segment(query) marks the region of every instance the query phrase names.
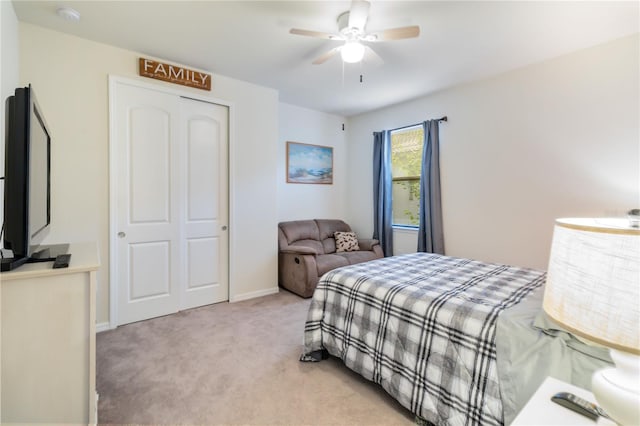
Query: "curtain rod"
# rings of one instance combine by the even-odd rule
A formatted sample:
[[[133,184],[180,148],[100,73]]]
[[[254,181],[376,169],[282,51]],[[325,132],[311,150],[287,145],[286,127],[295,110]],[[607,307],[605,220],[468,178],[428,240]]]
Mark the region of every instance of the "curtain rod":
[[[423,124],[421,123],[417,123],[419,124],[414,124],[400,127],[388,130],[390,131],[390,132],[404,129],[419,126]],[[446,122],[448,121],[448,117],[447,116],[443,116],[443,117],[437,119],[438,122],[442,121]]]

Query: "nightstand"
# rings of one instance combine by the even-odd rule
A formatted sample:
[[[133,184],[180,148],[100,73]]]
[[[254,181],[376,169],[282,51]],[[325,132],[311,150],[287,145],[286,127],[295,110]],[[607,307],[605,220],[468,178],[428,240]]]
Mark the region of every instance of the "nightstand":
[[[596,422],[567,408],[561,406],[551,401],[551,397],[558,392],[569,392],[590,402],[596,402],[595,398],[591,392],[551,377],[547,377],[517,416],[512,424],[514,426],[518,426],[529,425],[533,426],[552,425],[578,425],[592,426],[596,425],[601,426],[616,426],[616,423],[607,419],[601,418]]]

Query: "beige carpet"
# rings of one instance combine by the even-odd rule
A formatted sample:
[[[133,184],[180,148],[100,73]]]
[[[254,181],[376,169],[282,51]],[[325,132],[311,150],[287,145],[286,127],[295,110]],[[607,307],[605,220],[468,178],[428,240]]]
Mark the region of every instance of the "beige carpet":
[[[282,290],[279,294],[231,304],[225,303],[195,309],[168,316],[123,326],[97,335],[97,384],[99,396],[98,418],[101,424],[281,424],[400,425],[413,423],[413,416],[376,385],[351,372],[338,360],[333,358],[319,363],[302,363],[298,361],[302,348],[303,328],[309,301]]]

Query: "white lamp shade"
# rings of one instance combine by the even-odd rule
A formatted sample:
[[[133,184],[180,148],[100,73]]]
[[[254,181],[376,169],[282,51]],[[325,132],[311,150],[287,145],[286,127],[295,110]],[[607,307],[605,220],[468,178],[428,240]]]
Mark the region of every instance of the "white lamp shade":
[[[364,55],[365,49],[364,45],[357,41],[347,41],[342,47],[340,51],[341,55],[343,61],[349,63],[355,63],[359,62],[363,59]]]
[[[630,227],[625,219],[558,219],[555,225],[543,305],[545,312],[555,321],[577,335],[612,348],[638,355],[640,351],[640,229]]]

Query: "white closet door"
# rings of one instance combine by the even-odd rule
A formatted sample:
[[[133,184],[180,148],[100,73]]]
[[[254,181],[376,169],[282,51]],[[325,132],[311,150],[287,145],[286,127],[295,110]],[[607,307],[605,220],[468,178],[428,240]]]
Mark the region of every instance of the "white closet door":
[[[123,84],[118,84],[115,109],[117,152],[117,187],[118,201],[116,238],[117,252],[118,314],[118,325],[176,312],[179,308],[179,275],[180,239],[179,204],[175,197],[180,191],[179,179],[175,179],[175,160],[179,154],[179,105],[173,95]]]
[[[184,256],[184,266],[181,280],[184,284],[181,288],[181,306],[185,309],[228,300],[228,233],[226,229],[228,213],[228,173],[227,169],[228,131],[228,108],[224,106],[182,98],[181,105],[182,140],[181,151],[186,175],[183,181],[182,201],[184,234],[182,252]]]
[[[182,98],[175,94],[119,82],[115,87],[112,114],[112,128],[115,134],[111,173],[115,175],[112,202],[116,204],[112,242],[115,246],[112,285],[117,285],[117,325],[126,324],[228,299],[228,233],[226,229],[228,213],[228,107]]]

